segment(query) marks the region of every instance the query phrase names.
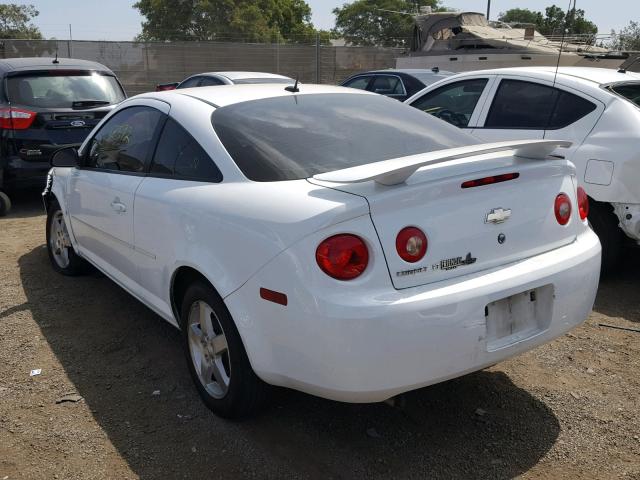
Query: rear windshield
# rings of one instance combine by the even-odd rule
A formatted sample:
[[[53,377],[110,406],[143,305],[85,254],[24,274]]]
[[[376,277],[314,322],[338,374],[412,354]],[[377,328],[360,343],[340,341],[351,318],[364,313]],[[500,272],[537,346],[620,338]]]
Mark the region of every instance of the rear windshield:
[[[236,84],[290,84],[295,82],[295,80],[287,78],[272,78],[266,77],[268,78],[249,78],[237,79],[233,81]]]
[[[640,107],[640,83],[625,83],[623,84],[618,84],[610,86],[609,89],[615,93],[629,100],[636,105]]]
[[[91,72],[74,71],[70,72],[54,71],[56,72],[36,72],[23,75],[9,77],[7,82],[9,101],[14,104],[44,108],[78,108],[95,107],[118,103],[124,100],[125,95],[114,76]],[[76,102],[89,102],[80,105]]]
[[[327,172],[415,154],[478,143],[473,137],[446,123],[396,100],[381,95],[343,94],[296,95],[249,101],[220,108],[213,113],[212,122],[215,130],[227,151],[248,179],[262,182],[300,179]]]

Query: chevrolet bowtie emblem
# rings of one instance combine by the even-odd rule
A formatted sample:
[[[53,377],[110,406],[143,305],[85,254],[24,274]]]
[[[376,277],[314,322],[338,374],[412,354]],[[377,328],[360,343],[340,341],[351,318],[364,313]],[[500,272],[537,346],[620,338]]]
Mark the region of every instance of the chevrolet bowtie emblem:
[[[511,209],[495,208],[490,211],[486,216],[485,223],[489,223],[498,224],[503,223],[510,218],[512,212]]]

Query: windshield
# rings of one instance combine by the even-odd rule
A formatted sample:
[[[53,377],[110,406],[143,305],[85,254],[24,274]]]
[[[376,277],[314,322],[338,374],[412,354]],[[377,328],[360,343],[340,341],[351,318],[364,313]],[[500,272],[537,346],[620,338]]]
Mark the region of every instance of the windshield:
[[[88,108],[119,103],[124,100],[125,95],[114,76],[91,72],[74,71],[70,72],[55,71],[51,72],[35,72],[23,75],[9,77],[7,81],[9,101],[14,104],[44,108]]]
[[[295,80],[288,78],[272,78],[266,77],[264,78],[247,78],[232,80],[236,84],[290,84],[295,82]]]
[[[249,101],[220,108],[212,114],[213,126],[224,146],[246,177],[254,181],[272,181],[300,179],[327,172],[405,156],[478,143],[473,137],[450,125],[407,105],[384,96],[340,93],[295,95]]]
[[[640,83],[623,83],[621,84],[616,84],[609,87],[610,90],[619,95],[629,100],[637,106],[640,106]]]

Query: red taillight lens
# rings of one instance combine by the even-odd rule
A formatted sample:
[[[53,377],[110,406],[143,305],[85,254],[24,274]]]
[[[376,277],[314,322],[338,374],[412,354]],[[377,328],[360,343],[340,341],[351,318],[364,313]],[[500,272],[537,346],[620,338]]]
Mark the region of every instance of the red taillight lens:
[[[0,109],[0,129],[8,129],[19,130],[28,129],[32,124],[36,117],[36,113],[34,112],[22,109],[11,108],[4,108]]]
[[[396,249],[400,257],[404,260],[410,263],[414,263],[422,259],[426,254],[428,242],[425,234],[419,229],[415,227],[406,227],[399,232],[396,239]]]
[[[589,211],[589,201],[586,192],[582,186],[578,186],[577,191],[577,199],[579,211],[580,218],[584,221],[588,217]]]
[[[316,251],[316,261],[320,268],[328,275],[336,279],[343,280],[348,280],[353,279],[361,275],[367,267],[369,258],[368,248],[362,239],[357,236],[349,234],[339,234],[326,239],[319,245]]]
[[[571,216],[572,208],[571,202],[568,196],[564,193],[560,193],[555,200],[554,209],[555,215],[557,220],[560,225],[566,225],[569,221]]]

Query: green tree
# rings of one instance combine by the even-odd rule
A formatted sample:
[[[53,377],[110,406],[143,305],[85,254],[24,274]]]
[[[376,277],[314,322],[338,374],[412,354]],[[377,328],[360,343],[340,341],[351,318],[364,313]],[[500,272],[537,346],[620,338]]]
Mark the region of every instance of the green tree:
[[[498,20],[507,23],[530,23],[535,25],[537,30],[544,35],[561,35],[566,28],[568,35],[585,34],[596,34],[598,30],[597,26],[592,22],[585,18],[585,11],[580,9],[571,9],[567,15],[563,9],[555,5],[546,8],[544,15],[540,12],[519,8],[511,9],[499,15]]]
[[[629,25],[621,30],[617,34],[614,29],[611,33],[612,36],[611,47],[615,49],[621,50],[640,51],[640,22],[630,21]]]
[[[316,31],[311,22],[311,9],[304,0],[138,0],[134,5],[145,18],[138,40],[147,41],[207,40],[267,42],[275,40],[310,41],[315,37]]]
[[[29,22],[40,14],[33,5],[4,4],[0,4],[0,39],[42,39],[42,35],[38,27]]]
[[[417,7],[429,6],[436,10],[442,10],[438,0],[357,0],[332,10],[337,19],[333,32],[335,36],[344,38],[347,43],[354,45],[370,46],[375,45],[390,47],[406,45],[410,39],[414,22],[413,14],[417,13]]]

